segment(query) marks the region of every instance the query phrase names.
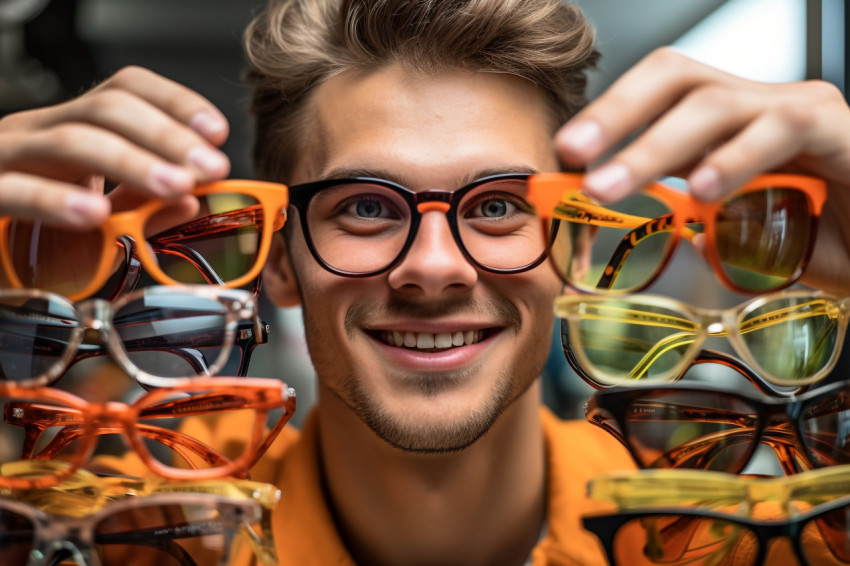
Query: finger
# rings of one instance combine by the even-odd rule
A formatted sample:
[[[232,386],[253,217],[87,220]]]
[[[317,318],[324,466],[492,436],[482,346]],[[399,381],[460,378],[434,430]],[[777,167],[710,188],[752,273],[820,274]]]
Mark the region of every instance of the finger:
[[[189,126],[207,139],[213,145],[220,146],[228,136],[229,128],[226,118],[211,102],[193,90],[141,67],[129,66],[121,69],[108,79],[96,87],[93,91],[115,88],[122,89],[135,94],[167,113],[178,121]]]
[[[106,219],[110,212],[110,203],[104,196],[86,191],[77,186],[37,176],[14,172],[0,173],[0,215],[40,220],[47,224],[81,229],[97,227]]]
[[[586,176],[585,187],[589,194],[604,201],[613,201],[622,198],[636,188],[644,186],[660,176],[672,174],[703,159],[706,149],[717,145],[747,124],[756,114],[755,105],[749,100],[748,91],[742,93],[719,85],[711,85],[694,89],[635,140],[601,167]]]
[[[670,48],[663,48],[655,51],[645,58],[621,77],[604,93],[568,122],[556,135],[556,148],[561,158],[567,165],[582,166],[599,157],[629,135],[649,124],[690,90],[708,81],[735,82],[743,80],[692,60]]]
[[[760,116],[726,143],[711,152],[688,178],[689,187],[694,196],[702,200],[709,201],[718,200],[744,184],[751,178],[760,173],[778,168],[800,153],[805,142],[801,132],[806,129],[810,120],[807,113],[794,111],[786,108],[770,110]]]
[[[4,137],[0,135],[0,162],[5,170],[13,170],[73,182],[93,174],[101,174],[112,180],[120,180],[149,196],[167,197],[188,192],[195,184],[194,174],[185,168],[170,164],[114,133],[84,124],[71,123],[58,126],[27,135],[22,139],[15,137],[16,143],[4,143]]]
[[[60,106],[41,120],[41,127],[50,127],[69,122],[87,123],[118,134],[168,162],[185,166],[193,171],[199,183],[225,177],[229,171],[229,162],[226,156],[191,128],[181,123],[164,111],[131,92],[113,88],[100,90]]]
[[[200,203],[194,195],[189,194],[180,196],[168,202],[168,206],[157,211],[145,224],[145,231],[147,237],[177,225],[195,219],[200,211]],[[149,200],[126,186],[118,186],[108,195],[113,211],[121,211],[134,210]]]

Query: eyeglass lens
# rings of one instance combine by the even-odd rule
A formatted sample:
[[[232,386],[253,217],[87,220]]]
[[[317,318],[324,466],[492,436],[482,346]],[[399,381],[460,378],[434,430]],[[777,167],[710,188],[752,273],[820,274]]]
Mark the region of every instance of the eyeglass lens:
[[[381,270],[395,261],[408,244],[412,223],[411,205],[400,193],[387,186],[359,182],[333,186],[319,191],[310,201],[307,216],[310,237],[321,259],[336,270],[354,273],[367,273]],[[527,184],[525,180],[505,179],[482,184],[464,193],[457,205],[456,221],[462,245],[474,260],[485,267],[496,269],[510,269],[527,265],[535,261],[544,251],[544,241],[539,220],[526,200]]]

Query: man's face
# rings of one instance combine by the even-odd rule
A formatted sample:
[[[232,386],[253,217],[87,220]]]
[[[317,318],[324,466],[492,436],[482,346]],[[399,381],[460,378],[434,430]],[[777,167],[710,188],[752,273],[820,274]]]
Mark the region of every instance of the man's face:
[[[359,279],[337,276],[323,269],[308,252],[297,215],[290,215],[290,259],[301,295],[308,346],[320,380],[320,395],[335,394],[383,439],[405,450],[435,452],[462,449],[481,436],[504,409],[531,385],[544,364],[550,345],[553,300],[561,285],[547,264],[514,276],[483,272],[467,262],[454,240],[443,211],[430,211],[423,214],[415,241],[404,259],[387,273]],[[430,75],[391,66],[369,73],[346,72],[323,83],[316,91],[310,122],[316,139],[296,169],[293,184],[328,178],[367,176],[389,179],[415,190],[454,190],[482,176],[499,172],[553,171],[558,168],[551,141],[551,125],[542,94],[528,82],[511,76],[453,71]],[[434,349],[438,335],[463,336],[463,345]],[[408,344],[416,340],[417,346],[396,346],[398,335]]]

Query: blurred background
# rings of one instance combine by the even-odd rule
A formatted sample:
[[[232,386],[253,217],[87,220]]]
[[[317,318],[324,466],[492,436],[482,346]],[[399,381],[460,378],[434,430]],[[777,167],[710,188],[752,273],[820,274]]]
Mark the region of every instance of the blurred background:
[[[0,0],[0,114],[56,103],[79,94],[125,65],[143,65],[205,95],[229,117],[232,133],[224,148],[233,162],[232,177],[251,178],[249,161],[250,135],[245,109],[249,92],[240,79],[242,65],[241,32],[264,2],[255,0]],[[850,16],[840,0],[578,0],[597,30],[597,44],[604,57],[591,78],[591,96],[599,93],[638,60],[658,46],[673,45],[694,58],[748,78],[766,81],[787,81],[822,77],[845,91],[848,56],[845,34]],[[300,310],[276,308],[263,304],[263,316],[271,325],[270,346],[257,347],[252,363],[251,375],[280,377],[296,388],[299,397],[298,424],[315,396],[314,377],[302,336]],[[727,307],[745,300],[724,290],[688,246],[682,245],[666,274],[650,291],[670,295],[704,307]],[[544,376],[545,401],[564,417],[582,416],[582,406],[590,391],[568,368],[553,332],[553,348]],[[726,368],[697,366],[698,379],[735,379],[725,375]],[[834,375],[846,375],[846,354]],[[723,340],[709,346],[725,349]]]

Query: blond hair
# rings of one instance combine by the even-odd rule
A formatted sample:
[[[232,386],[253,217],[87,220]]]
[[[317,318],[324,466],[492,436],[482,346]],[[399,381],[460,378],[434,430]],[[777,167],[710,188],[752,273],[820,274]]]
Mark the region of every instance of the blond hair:
[[[310,126],[305,112],[312,89],[328,78],[349,69],[372,69],[396,62],[426,72],[454,69],[517,75],[539,86],[549,99],[555,128],[585,104],[586,69],[594,64],[599,56],[593,47],[594,35],[579,8],[559,0],[270,0],[266,10],[255,18],[244,34],[248,65],[247,79],[253,88],[250,110],[255,122],[253,161],[258,177],[288,182]]]

